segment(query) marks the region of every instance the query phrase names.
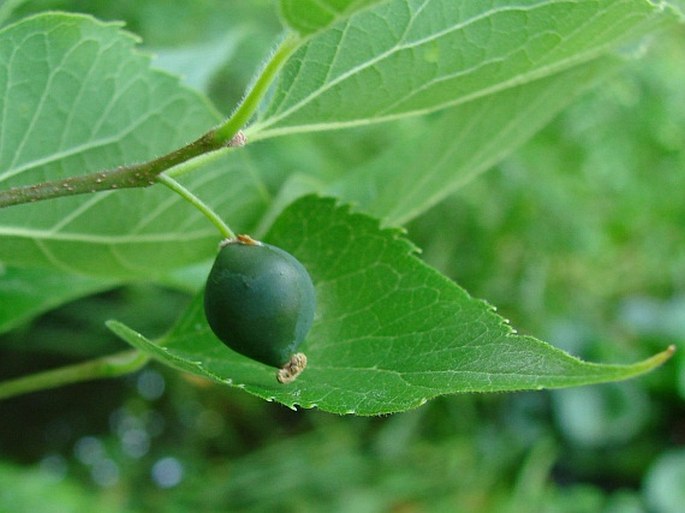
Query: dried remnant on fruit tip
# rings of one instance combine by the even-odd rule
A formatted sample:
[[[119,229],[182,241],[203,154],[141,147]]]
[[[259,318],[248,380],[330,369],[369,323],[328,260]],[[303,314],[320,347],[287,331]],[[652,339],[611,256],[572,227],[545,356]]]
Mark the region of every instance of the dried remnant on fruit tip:
[[[291,358],[277,373],[277,380],[284,385],[292,382],[300,375],[307,365],[307,359],[305,353],[296,353]]]

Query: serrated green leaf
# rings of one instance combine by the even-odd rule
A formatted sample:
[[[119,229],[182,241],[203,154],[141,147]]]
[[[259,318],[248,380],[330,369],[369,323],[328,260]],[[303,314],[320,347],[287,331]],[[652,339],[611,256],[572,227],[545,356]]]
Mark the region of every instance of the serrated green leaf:
[[[440,201],[498,162],[535,133],[590,85],[616,68],[620,61],[607,57],[534,82],[502,91],[450,109],[416,130],[413,137],[404,138],[373,161],[344,175],[327,189],[328,193],[352,202],[390,226],[403,225]]]
[[[395,230],[380,230],[376,220],[335,205],[334,201],[310,196],[295,202],[281,215],[265,239],[293,253],[309,269],[317,288],[317,311],[314,326],[302,348],[310,360],[307,368],[297,381],[286,386],[276,382],[274,369],[234,353],[215,338],[207,326],[202,308],[202,296],[198,296],[180,322],[166,337],[156,344],[122,325],[113,325],[128,342],[169,365],[223,383],[238,386],[257,396],[291,406],[314,407],[337,413],[377,414],[407,410],[441,394],[464,392],[489,392],[573,386],[624,379],[646,372],[669,357],[670,351],[633,365],[603,365],[583,362],[535,338],[517,335],[485,302],[471,298],[464,290],[420,261],[414,254],[415,248]]]
[[[284,69],[270,101],[251,130],[253,139],[299,132],[354,126],[425,113],[452,106],[548,76],[611,52],[619,45],[648,31],[665,18],[661,8],[643,0],[583,0],[571,1],[541,0],[478,2],[392,0],[363,11],[317,35],[291,58]]]
[[[383,0],[281,0],[280,5],[282,17],[289,27],[303,35],[312,34],[334,23],[342,20],[358,10]]]
[[[180,85],[177,79],[149,67],[149,58],[135,50],[135,38],[121,31],[118,24],[103,23],[85,16],[46,13],[0,30],[0,187],[5,188],[81,174],[151,159],[180,147],[214,125],[219,118],[204,97]],[[193,207],[160,185],[144,190],[130,190],[61,198],[37,204],[21,205],[0,210],[0,261],[23,266],[46,267],[68,272],[125,277],[158,275],[170,270],[211,256],[220,237],[213,226]],[[242,230],[254,223],[264,203],[262,186],[255,174],[244,170],[242,154],[224,156],[184,180],[184,184]]]

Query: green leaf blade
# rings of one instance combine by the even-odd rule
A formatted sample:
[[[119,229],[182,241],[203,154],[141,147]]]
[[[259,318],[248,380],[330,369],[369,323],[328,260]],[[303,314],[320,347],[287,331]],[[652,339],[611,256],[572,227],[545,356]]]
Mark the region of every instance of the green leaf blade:
[[[348,17],[359,10],[381,1],[382,0],[280,0],[280,7],[282,18],[289,27],[304,36],[313,34],[327,27]]]
[[[302,348],[310,362],[296,382],[286,386],[276,383],[275,370],[234,353],[215,338],[205,322],[199,295],[176,327],[158,345],[136,334],[134,346],[173,366],[224,383],[234,384],[260,397],[290,406],[317,407],[328,412],[370,415],[401,411],[417,406],[438,395],[465,392],[489,392],[562,387],[624,379],[646,372],[669,357],[669,352],[633,365],[604,365],[584,362],[532,337],[519,336],[486,303],[472,298],[461,288],[420,261],[414,254],[415,248],[395,230],[380,230],[376,220],[335,205],[334,201],[309,196],[295,202],[279,218],[265,240],[292,252],[308,269],[317,287],[317,312],[313,328]]]
[[[180,85],[178,79],[151,68],[149,57],[135,50],[136,40],[115,24],[100,22],[87,16],[44,13],[0,30],[0,113],[3,117],[0,135],[0,185],[2,189],[95,172],[153,159],[183,146],[216,124],[219,118],[204,96]],[[162,186],[60,198],[43,203],[18,205],[0,210],[0,259],[12,265],[47,268],[64,272],[123,278],[150,277],[211,257],[221,236],[199,211]],[[237,229],[247,229],[254,223],[265,203],[262,181],[253,173],[244,171],[242,157],[229,154],[205,159],[210,163],[181,181],[222,215],[231,218]]]
[[[384,121],[439,110],[545,77],[612,52],[619,45],[649,31],[663,19],[660,9],[643,1],[624,2],[613,0],[566,2],[539,0],[462,3],[449,0],[433,0],[426,2],[409,2],[393,0],[363,11],[319,34],[294,55],[284,70],[270,102],[251,130],[252,136],[262,138],[306,131],[340,128]],[[373,42],[362,34],[374,34]]]
[[[622,61],[618,59],[604,58],[531,83],[505,90],[449,109],[418,126],[413,135],[404,138],[376,158],[342,176],[328,187],[327,193],[351,202],[370,214],[383,220],[383,224],[391,226],[403,225],[439,202],[494,165],[523,143],[591,85],[618,67]]]

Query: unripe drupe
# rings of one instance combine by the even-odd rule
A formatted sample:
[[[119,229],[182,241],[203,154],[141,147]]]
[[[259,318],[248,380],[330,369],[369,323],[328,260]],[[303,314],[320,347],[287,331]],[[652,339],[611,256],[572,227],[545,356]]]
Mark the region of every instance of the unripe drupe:
[[[302,353],[295,353],[311,327],[315,309],[315,291],[310,277],[303,265],[294,257],[280,248],[242,236],[224,241],[208,277],[205,292],[204,303],[207,320],[214,334],[231,349],[260,362],[280,368],[278,379],[282,382],[292,381],[306,365],[306,359]]]

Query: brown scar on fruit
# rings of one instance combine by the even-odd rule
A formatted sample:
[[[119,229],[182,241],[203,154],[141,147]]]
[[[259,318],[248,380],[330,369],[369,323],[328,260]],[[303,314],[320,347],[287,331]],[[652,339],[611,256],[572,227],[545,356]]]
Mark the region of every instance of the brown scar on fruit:
[[[295,353],[291,358],[277,373],[277,380],[284,385],[295,381],[305,368],[307,364],[307,356],[303,353]]]

